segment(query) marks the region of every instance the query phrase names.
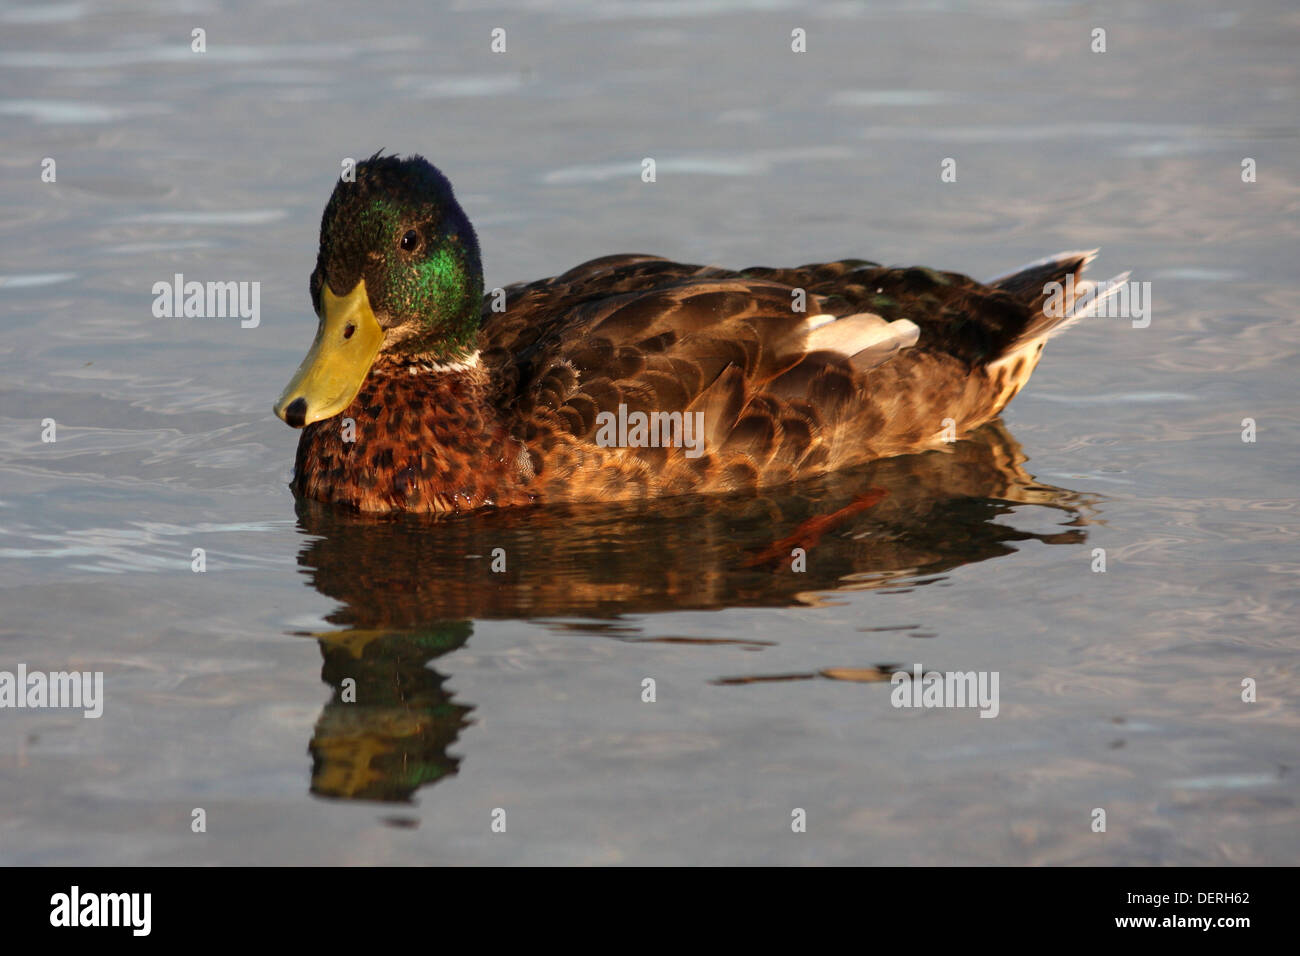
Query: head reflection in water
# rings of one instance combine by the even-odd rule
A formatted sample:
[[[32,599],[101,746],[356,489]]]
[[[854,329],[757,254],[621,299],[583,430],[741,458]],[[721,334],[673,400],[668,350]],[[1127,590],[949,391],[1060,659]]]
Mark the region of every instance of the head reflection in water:
[[[429,662],[467,642],[474,618],[607,617],[674,610],[816,605],[826,592],[890,587],[1014,552],[1017,541],[1082,544],[1090,504],[1072,492],[1038,483],[1021,468],[1025,456],[998,422],[946,450],[884,460],[760,497],[667,499],[630,506],[513,509],[451,518],[355,516],[307,501],[299,503],[299,526],[309,537],[298,558],[317,590],[342,604],[327,618],[336,630],[316,635],[324,658],[322,677],[335,691],[318,721],[310,747],[313,758],[312,792],[335,798],[408,801],[418,788],[457,771],[458,761],[447,753],[468,721],[470,706],[456,703]],[[1021,531],[995,520],[1026,503],[1061,511],[1061,530],[1048,535]],[[492,571],[492,554],[499,547],[507,556],[505,572]],[[806,554],[803,573],[790,569],[796,548]]]

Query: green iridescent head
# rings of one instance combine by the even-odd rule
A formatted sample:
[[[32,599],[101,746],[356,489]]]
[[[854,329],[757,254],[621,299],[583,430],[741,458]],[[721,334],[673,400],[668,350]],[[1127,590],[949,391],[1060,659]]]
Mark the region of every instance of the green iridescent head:
[[[319,314],[321,289],[327,282],[335,295],[344,296],[365,279],[372,311],[384,330],[409,328],[413,339],[405,339],[397,346],[404,352],[434,350],[455,358],[473,350],[482,294],[482,274],[479,247],[475,232],[454,196],[449,180],[423,157],[382,157],[378,155],[357,163],[354,182],[339,180],[322,216],[318,260],[310,285],[313,302]]]
[[[403,158],[376,155],[355,165],[355,175],[339,180],[322,216],[317,264],[310,281],[311,301],[321,321],[313,347],[274,408],[288,424],[298,427],[338,414],[352,401],[378,355],[448,363],[465,359],[475,351],[484,284],[477,238],[446,177],[420,155]]]

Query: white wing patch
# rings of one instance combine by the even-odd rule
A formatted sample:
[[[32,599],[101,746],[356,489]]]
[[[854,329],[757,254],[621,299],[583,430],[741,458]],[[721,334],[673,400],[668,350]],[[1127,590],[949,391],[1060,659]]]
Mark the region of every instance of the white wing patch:
[[[852,365],[860,371],[876,367],[892,357],[901,350],[915,345],[919,337],[919,326],[907,319],[900,319],[890,322],[873,313],[859,313],[837,318],[827,315],[813,315],[806,320],[809,330],[805,345],[805,352],[832,351],[849,357]]]

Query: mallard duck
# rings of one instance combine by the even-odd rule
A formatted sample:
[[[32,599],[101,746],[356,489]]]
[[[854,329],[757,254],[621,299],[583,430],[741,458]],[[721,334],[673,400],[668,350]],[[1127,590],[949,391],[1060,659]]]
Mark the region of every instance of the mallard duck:
[[[857,259],[787,268],[728,269],[679,263],[651,255],[611,255],[583,263],[558,276],[485,292],[478,240],[446,177],[423,157],[376,156],[356,164],[354,180],[338,182],[324,211],[310,293],[320,323],[311,349],[273,409],[301,433],[291,488],[296,495],[370,512],[453,512],[554,501],[623,500],[684,494],[752,491],[888,457],[940,448],[994,418],[1030,378],[1047,340],[1087,312],[1074,301],[1090,284],[1079,278],[1094,251],[1052,256],[988,283],[927,268],[892,268]],[[1065,301],[1044,288],[1069,277]]]

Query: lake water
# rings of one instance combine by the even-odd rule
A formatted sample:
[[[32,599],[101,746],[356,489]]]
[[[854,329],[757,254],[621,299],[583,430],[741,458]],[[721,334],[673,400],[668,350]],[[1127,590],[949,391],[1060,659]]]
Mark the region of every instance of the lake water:
[[[1293,313],[1300,207],[1300,12],[1290,3],[991,4],[705,3],[364,4],[197,3],[0,3],[0,669],[103,671],[103,717],[65,710],[0,710],[0,863],[507,863],[1294,864],[1300,854],[1296,654],[1299,325]],[[1030,385],[978,439],[760,499],[487,514],[440,522],[364,520],[296,504],[286,486],[298,437],[269,411],[315,331],[307,287],[321,211],[344,160],[380,149],[424,153],[450,176],[481,237],[489,286],[554,274],[594,255],[636,251],[738,267],[857,257],[993,276],[1051,252],[1101,246],[1092,274],[1150,282],[1151,324],[1093,318],[1051,343]],[[999,674],[1000,712],[892,707],[889,672],[914,665]],[[189,280],[260,281],[260,321],[154,318],[152,285],[179,272]],[[809,569],[797,575],[771,555],[805,544]],[[495,547],[509,555],[505,573],[489,570]],[[806,30],[807,53],[791,52],[793,29]],[[495,27],[506,30],[506,53],[490,52]]]

